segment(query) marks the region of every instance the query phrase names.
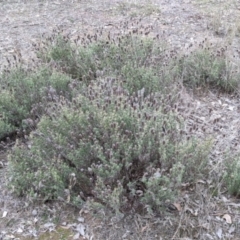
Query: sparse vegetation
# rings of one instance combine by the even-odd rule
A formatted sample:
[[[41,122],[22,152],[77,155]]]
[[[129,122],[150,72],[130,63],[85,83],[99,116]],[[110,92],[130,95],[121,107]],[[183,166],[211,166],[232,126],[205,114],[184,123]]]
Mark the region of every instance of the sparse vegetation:
[[[158,5],[153,3],[152,1],[148,1],[143,4],[136,3],[132,2],[119,2],[115,10],[116,11],[121,14],[125,16],[137,17],[141,16],[144,17],[149,16],[155,14],[157,15],[161,13],[161,11]]]

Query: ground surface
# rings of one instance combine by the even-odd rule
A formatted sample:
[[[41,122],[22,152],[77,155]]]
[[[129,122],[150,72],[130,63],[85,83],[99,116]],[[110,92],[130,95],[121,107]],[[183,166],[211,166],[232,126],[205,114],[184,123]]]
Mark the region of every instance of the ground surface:
[[[238,59],[237,51],[240,45],[240,24],[238,20],[240,13],[237,1],[227,1],[173,0],[141,0],[117,1],[113,0],[93,1],[46,1],[2,0],[0,4],[0,64],[2,68],[8,56],[20,52],[27,61],[32,56],[32,43],[39,42],[43,33],[50,34],[54,28],[59,27],[65,32],[72,36],[95,30],[101,26],[112,31],[119,30],[120,22],[127,21],[131,17],[142,17],[144,25],[151,24],[155,33],[159,35],[173,46],[177,48],[183,49],[192,43],[199,43],[205,39],[217,45],[227,45],[229,54],[235,57],[236,64]],[[184,202],[184,208],[172,211],[164,218],[149,219],[138,216],[127,216],[123,219],[96,219],[87,211],[80,212],[69,207],[62,208],[60,203],[45,205],[32,204],[24,200],[14,198],[6,188],[5,173],[7,169],[6,153],[1,146],[0,163],[0,239],[24,239],[32,239],[36,237],[40,239],[85,239],[114,239],[177,239],[181,231],[182,239],[240,239],[240,201],[232,198],[223,193],[218,197],[207,196],[205,189],[210,185],[203,179],[199,179],[199,183],[196,187],[199,194],[192,197],[188,191],[178,202]],[[214,148],[211,155],[212,164],[220,163],[227,148],[232,153],[239,152],[240,132],[240,101],[238,97],[218,95],[209,91],[206,95],[197,96],[182,89],[182,93],[187,102],[191,102],[186,120],[189,125],[197,125],[193,133],[201,138],[208,136],[214,140]],[[53,230],[57,226],[61,227],[57,228],[68,233],[57,236],[53,231],[51,235],[38,235],[42,232]]]

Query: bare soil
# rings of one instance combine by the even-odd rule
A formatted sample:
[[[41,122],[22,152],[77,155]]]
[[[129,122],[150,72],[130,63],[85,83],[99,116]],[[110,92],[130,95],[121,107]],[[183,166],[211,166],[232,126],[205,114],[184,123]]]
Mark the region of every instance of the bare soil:
[[[46,0],[39,1],[11,0],[2,0],[0,4],[0,65],[2,69],[6,61],[6,57],[12,58],[13,54],[21,52],[27,64],[34,55],[32,43],[41,42],[43,34],[48,35],[57,27],[61,28],[64,33],[68,33],[73,37],[77,35],[92,32],[101,27],[111,31],[120,31],[120,23],[141,17],[144,24],[153,26],[154,33],[158,34],[172,46],[184,51],[192,43],[199,43],[205,40],[219,46],[228,46],[228,53],[238,65],[239,57],[237,51],[240,45],[239,9],[237,1],[226,1],[154,0],[133,0],[71,1],[58,0],[54,1]],[[199,179],[199,183],[193,191],[185,192],[165,217],[152,218],[129,215],[119,219],[110,219],[100,213],[97,219],[88,209],[80,211],[58,202],[43,205],[29,202],[25,199],[15,198],[6,187],[7,156],[5,148],[1,146],[0,159],[0,239],[63,239],[181,239],[216,239],[240,239],[240,202],[224,193],[217,196],[209,195],[206,190],[212,185],[204,179]],[[211,154],[211,163],[217,171],[218,164],[222,164],[225,155],[229,150],[231,155],[239,152],[240,132],[240,102],[239,97],[227,95],[220,95],[210,91],[200,96],[186,91],[183,87],[182,94],[187,102],[191,103],[186,119],[188,126],[195,125],[199,126],[192,133],[200,138],[211,138],[214,142],[214,148]],[[62,229],[70,229],[72,233],[67,236],[40,235],[44,232],[53,232],[57,225]]]

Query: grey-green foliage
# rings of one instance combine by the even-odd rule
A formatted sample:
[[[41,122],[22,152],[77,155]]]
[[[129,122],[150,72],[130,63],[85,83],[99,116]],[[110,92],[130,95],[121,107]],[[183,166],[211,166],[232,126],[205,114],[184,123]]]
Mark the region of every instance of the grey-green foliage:
[[[60,197],[64,197],[65,189],[69,189],[72,197],[76,197],[81,191],[82,195],[93,197],[94,201],[117,212],[136,202],[140,205],[152,207],[159,210],[165,200],[176,196],[181,183],[185,181],[192,181],[205,174],[207,158],[206,146],[201,146],[196,142],[188,141],[181,133],[182,123],[177,114],[165,107],[169,105],[167,100],[154,94],[144,97],[142,93],[131,95],[117,82],[112,79],[105,79],[87,86],[78,97],[74,98],[72,102],[62,99],[57,106],[52,106],[51,114],[42,118],[38,125],[38,129],[30,135],[30,149],[26,151],[24,147],[16,145],[9,157],[11,178],[9,184],[18,195],[29,195],[46,199]]]
[[[146,93],[153,91],[163,91],[175,81],[181,79],[185,85],[194,89],[201,87],[201,88],[206,89],[210,87],[228,93],[234,92],[239,85],[239,70],[232,62],[229,57],[225,48],[209,47],[201,44],[197,49],[192,50],[189,54],[185,54],[179,58],[180,52],[170,50],[162,39],[157,39],[153,40],[138,32],[132,33],[127,33],[120,36],[116,36],[109,34],[109,38],[105,39],[96,35],[91,36],[89,35],[77,45],[71,43],[70,39],[59,35],[55,36],[55,41],[52,41],[44,51],[40,52],[39,56],[45,61],[49,61],[53,60],[61,70],[69,74],[74,78],[87,81],[95,79],[100,71],[105,76],[112,75],[123,80],[124,86],[132,93],[145,87]]]
[[[229,158],[227,158],[225,162],[226,167],[226,171],[224,177],[224,182],[230,194],[231,194],[238,197],[240,194],[240,166],[239,155]]]
[[[0,133],[0,138],[1,138],[13,130],[17,128],[21,127],[22,120],[26,118],[31,116],[31,112],[33,105],[41,102],[46,104],[48,95],[48,89],[51,87],[56,93],[57,96],[60,92],[67,97],[71,97],[71,93],[69,91],[68,83],[70,82],[70,78],[64,74],[58,73],[49,69],[37,69],[34,71],[30,71],[28,72],[22,69],[12,69],[9,73],[5,73],[1,75],[0,80],[1,87],[0,92],[0,98],[1,126],[6,126],[1,128]]]
[[[195,50],[187,56],[185,56],[179,61],[180,77],[182,78],[185,85],[194,89],[201,87],[204,89],[213,88],[217,89],[224,92],[234,92],[239,85],[240,78],[238,72],[235,71],[234,66],[229,60],[226,54],[225,49],[216,50],[207,48],[199,49]]]
[[[166,57],[166,43],[159,41],[155,41],[139,34],[126,34],[126,35],[115,37],[111,37],[107,40],[99,39],[95,36],[89,36],[82,44],[74,45],[70,40],[57,35],[51,43],[49,43],[47,49],[39,52],[39,56],[45,61],[49,62],[52,60],[56,63],[58,68],[71,75],[74,79],[85,80],[89,81],[97,78],[97,72],[102,73],[102,76],[115,75],[116,78],[122,79],[123,86],[131,93],[139,90],[145,87],[145,94],[155,91],[163,91],[173,80],[175,75],[174,66],[172,59]]]

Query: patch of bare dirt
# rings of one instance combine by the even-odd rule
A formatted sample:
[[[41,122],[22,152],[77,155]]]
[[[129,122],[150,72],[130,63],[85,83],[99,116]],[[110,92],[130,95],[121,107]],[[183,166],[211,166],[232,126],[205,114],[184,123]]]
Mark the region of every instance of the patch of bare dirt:
[[[219,10],[212,2],[221,7],[222,2],[192,1],[183,0],[123,1],[110,0],[96,1],[76,1],[58,0],[29,1],[19,0],[17,1],[0,1],[0,61],[1,69],[6,63],[6,57],[12,58],[13,54],[21,53],[27,63],[34,56],[32,43],[41,42],[42,34],[50,34],[57,26],[72,37],[87,32],[91,32],[101,27],[111,31],[121,31],[120,23],[138,17],[142,18],[144,24],[153,26],[153,31],[177,49],[184,49],[192,43],[199,43],[205,39],[217,45],[228,44],[229,54],[235,57],[236,64],[239,57],[237,53],[240,43],[236,29],[231,31],[225,26],[230,26],[234,29],[234,18],[228,17],[224,7],[221,20],[225,23],[218,26],[218,18],[213,14]],[[217,197],[213,195],[209,196],[206,189],[211,187],[211,183],[201,178],[194,191],[197,195],[190,192],[184,193],[165,218],[158,218],[135,216],[123,216],[123,218],[100,221],[92,216],[88,211],[73,213],[67,208],[63,210],[61,204],[38,206],[22,199],[14,198],[6,187],[5,173],[7,169],[6,152],[2,151],[0,158],[0,239],[15,239],[16,235],[20,236],[37,237],[42,232],[54,229],[59,224],[72,229],[78,239],[83,236],[88,239],[179,239],[179,235],[184,239],[238,239],[240,234],[239,226],[240,222],[240,202],[223,193]],[[217,175],[213,172],[218,170],[218,165],[222,163],[224,155],[227,151],[234,153],[239,152],[240,130],[240,100],[232,96],[219,96],[210,91],[205,95],[200,97],[187,92],[183,89],[182,93],[186,100],[186,104],[191,103],[191,107],[187,107],[186,120],[188,124],[187,130],[192,129],[192,134],[200,138],[210,138],[214,143],[214,148],[211,154],[211,163],[213,167],[212,176]],[[233,0],[233,5],[227,4],[231,15],[239,13]],[[84,219],[84,223],[78,220],[80,216]],[[207,8],[212,6],[212,11]]]

